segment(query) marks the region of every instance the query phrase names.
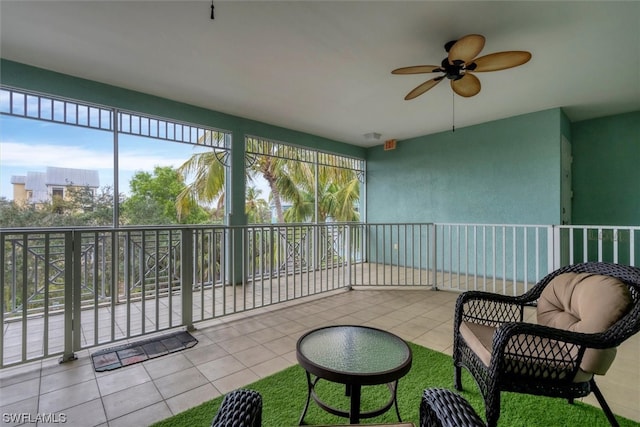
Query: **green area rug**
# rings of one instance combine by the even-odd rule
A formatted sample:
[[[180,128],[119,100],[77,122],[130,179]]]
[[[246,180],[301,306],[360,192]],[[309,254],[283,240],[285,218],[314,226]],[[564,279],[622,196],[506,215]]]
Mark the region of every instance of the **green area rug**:
[[[510,393],[503,393],[499,426],[507,427],[596,426],[609,426],[608,421],[600,408],[579,402],[569,405],[566,400]],[[419,408],[422,392],[425,388],[438,387],[453,389],[453,364],[450,356],[410,343],[413,353],[412,370],[399,382],[398,401],[401,417],[419,427]],[[244,387],[260,392],[263,398],[263,426],[268,427],[296,426],[306,400],[307,386],[304,370],[296,365]],[[223,398],[222,396],[152,425],[155,427],[209,426]],[[321,380],[315,388],[323,400],[346,410],[348,406],[348,398],[344,396],[344,386]],[[374,409],[387,400],[389,396],[387,386],[362,387],[362,411]],[[484,420],[484,405],[477,386],[467,371],[463,369],[463,395]],[[348,424],[348,420],[324,412],[312,400],[305,418],[305,423],[321,425],[334,424]],[[398,422],[395,411],[392,407],[386,414],[360,421],[365,424]],[[619,425],[640,427],[640,424],[618,416]]]

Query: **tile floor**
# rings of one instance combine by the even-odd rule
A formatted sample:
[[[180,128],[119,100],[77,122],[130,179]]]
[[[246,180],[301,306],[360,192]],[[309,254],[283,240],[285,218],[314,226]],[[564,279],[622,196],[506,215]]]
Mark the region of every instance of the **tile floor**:
[[[200,341],[194,348],[109,372],[95,373],[89,354],[98,348],[80,352],[77,360],[62,364],[53,359],[0,370],[0,406],[3,418],[0,425],[21,425],[9,416],[22,413],[23,421],[33,421],[39,413],[58,418],[49,421],[65,421],[64,426],[145,426],[276,372],[296,363],[295,342],[301,334],[315,327],[332,324],[360,324],[386,329],[412,342],[449,354],[452,350],[452,317],[457,293],[442,291],[398,289],[339,291],[256,310],[198,325],[193,335]],[[640,335],[621,345],[617,359],[609,373],[598,381],[615,413],[640,421]],[[583,401],[597,405],[595,399],[590,396]],[[37,426],[54,424],[40,421]]]

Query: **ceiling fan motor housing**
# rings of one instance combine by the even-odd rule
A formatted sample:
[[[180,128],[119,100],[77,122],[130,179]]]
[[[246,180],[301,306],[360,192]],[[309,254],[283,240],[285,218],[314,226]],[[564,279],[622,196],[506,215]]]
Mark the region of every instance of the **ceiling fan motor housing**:
[[[457,80],[461,79],[464,75],[467,68],[462,60],[455,60],[453,64],[449,62],[449,58],[444,58],[441,63],[441,71],[445,73],[446,77],[451,80]]]

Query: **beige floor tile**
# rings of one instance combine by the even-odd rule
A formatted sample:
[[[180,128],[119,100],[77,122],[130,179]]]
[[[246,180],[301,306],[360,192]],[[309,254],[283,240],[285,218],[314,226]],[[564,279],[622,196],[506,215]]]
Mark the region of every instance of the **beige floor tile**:
[[[434,329],[434,330],[429,331],[413,340],[414,343],[418,344],[431,349],[442,352],[442,350],[450,346],[452,341],[453,334],[448,332]]]
[[[269,327],[262,330],[248,334],[247,336],[252,339],[258,343],[263,344],[285,336],[286,334],[280,330]]]
[[[421,314],[425,312],[424,306],[418,313],[411,312],[407,310],[403,307],[400,308],[389,313],[387,317],[398,320],[403,322],[411,320],[415,318]]]
[[[265,329],[267,327],[263,323],[259,321],[252,318],[248,318],[240,322],[237,322],[232,326],[236,329],[244,336],[245,336],[254,332]]]
[[[0,391],[0,406],[4,407],[13,403],[37,396],[39,395],[39,388],[40,378],[38,377],[5,386],[3,385]]]
[[[82,383],[86,381],[95,379],[96,377],[93,366],[89,364],[85,364],[83,365],[74,366],[73,368],[47,375],[42,376],[40,383],[40,393],[45,393],[76,384]]]
[[[164,401],[153,404],[134,411],[123,416],[109,420],[109,427],[122,427],[147,426],[155,422],[160,421],[173,415],[168,406]]]
[[[38,411],[42,413],[53,412],[61,412],[67,409],[90,401],[100,397],[100,394],[96,382],[92,380],[40,395],[40,398]]]
[[[284,337],[265,343],[264,346],[277,355],[282,355],[295,349],[297,339],[290,336],[282,336]]]
[[[21,383],[33,379],[40,378],[41,374],[41,362],[34,362],[23,365],[5,368],[0,371],[0,390],[11,385]],[[2,394],[0,391],[0,405],[2,401]]]
[[[245,350],[249,348],[258,346],[260,344],[252,339],[246,336],[241,336],[239,337],[233,338],[223,341],[218,342],[217,344],[229,353],[234,353]]]
[[[424,333],[425,328],[430,329],[434,326],[424,319],[419,318],[407,321],[395,326],[387,329],[391,332],[396,334],[400,336],[406,340],[412,341]]]
[[[204,334],[202,331],[196,330],[197,331],[192,331],[191,334],[198,342],[197,344],[201,344],[205,346],[208,345],[213,344],[214,342],[211,338]]]
[[[201,346],[198,344],[192,348],[187,351],[183,352],[184,356],[195,365],[199,365],[207,362],[221,358],[230,355],[227,351],[218,345],[214,343],[214,344],[205,345]]]
[[[409,319],[404,320],[395,318],[390,314],[386,314],[380,317],[367,321],[366,324],[368,326],[373,327],[381,329],[389,329],[406,323]]]
[[[103,397],[103,402],[107,417],[110,420],[142,410],[152,405],[163,401],[162,397],[155,386],[152,382],[147,382],[139,385],[130,387]],[[165,403],[164,405],[168,411]]]
[[[154,380],[176,372],[182,371],[191,368],[195,366],[192,361],[188,359],[184,352],[179,352],[174,354],[168,355],[145,361],[142,365],[145,369],[150,377]]]
[[[352,317],[359,320],[359,323],[363,323],[377,319],[380,315],[366,310],[360,310],[354,312],[350,314],[350,317]]]
[[[291,362],[297,364],[298,362],[297,363],[296,350],[292,351],[282,355],[282,357]]]
[[[234,357],[242,363],[247,367],[252,367],[273,358],[277,356],[277,354],[273,352],[263,345],[259,345],[245,350],[234,353]]]
[[[173,414],[177,414],[221,395],[221,394],[212,384],[208,383],[190,390],[167,399],[166,398],[166,403]]]
[[[280,371],[293,365],[290,361],[282,357],[276,357],[268,360],[259,364],[255,365],[250,368],[253,372],[261,378],[266,377]]]
[[[260,378],[260,377],[249,369],[244,369],[234,373],[218,379],[213,382],[214,387],[219,390],[223,395],[235,389],[239,388],[256,381]]]
[[[38,395],[33,397],[5,405],[0,405],[0,414],[7,414],[8,419],[3,419],[2,426],[15,426],[24,424],[24,420],[21,418],[21,414],[36,414],[38,410]],[[0,394],[4,394],[1,391]]]
[[[279,331],[286,335],[296,334],[308,329],[306,326],[296,321],[289,320],[288,322],[280,324],[276,327]]]
[[[198,370],[211,382],[235,372],[237,372],[246,368],[243,364],[234,357],[230,355],[197,366]]]
[[[326,326],[327,321],[316,316],[311,315],[311,316],[305,314],[303,318],[302,316],[297,322],[305,326],[306,330],[314,329],[319,327]]]
[[[201,334],[202,333],[211,339],[214,343],[238,337],[243,335],[243,333],[237,329],[232,326],[227,325],[223,325],[223,326],[204,329],[201,330]]]
[[[102,373],[97,377],[97,382],[102,396],[106,396],[111,394],[143,383],[150,382],[151,378],[142,364],[136,364],[134,365],[126,366],[115,370]]]
[[[107,422],[106,416],[101,399],[98,398],[91,401],[67,409],[63,411],[65,418],[65,423],[45,424],[38,424],[38,426],[45,425],[47,426],[52,425],[70,427],[91,427],[100,425]]]
[[[164,399],[169,398],[188,391],[208,383],[208,379],[195,367],[191,367],[162,377],[154,381],[154,383]]]
[[[269,329],[277,329],[276,327],[284,322],[288,320],[277,312],[271,312],[260,316],[262,324]]]

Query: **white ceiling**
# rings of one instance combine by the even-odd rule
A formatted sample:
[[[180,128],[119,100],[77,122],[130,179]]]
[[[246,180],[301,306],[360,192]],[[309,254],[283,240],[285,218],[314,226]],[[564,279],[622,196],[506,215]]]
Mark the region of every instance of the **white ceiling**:
[[[563,107],[572,122],[640,109],[640,2],[441,1],[215,1],[215,20],[210,19],[210,1],[64,1],[0,0],[0,54],[4,58],[228,113],[357,145],[377,145],[388,139],[404,139],[451,129],[455,107],[455,128],[555,107]],[[503,50],[528,50],[534,55],[528,64],[507,70],[478,74],[483,90],[473,98],[454,97],[446,80],[413,101],[403,101],[404,95],[431,75],[391,75],[391,70],[405,65],[438,64],[446,55],[443,44],[474,32],[487,37],[482,55]],[[382,134],[379,141],[367,139],[364,135],[373,132]]]

